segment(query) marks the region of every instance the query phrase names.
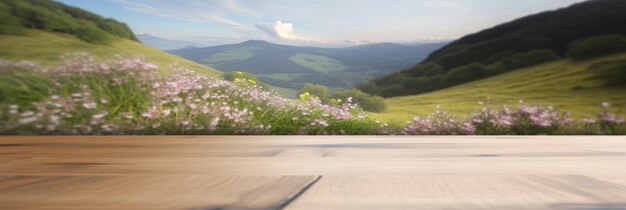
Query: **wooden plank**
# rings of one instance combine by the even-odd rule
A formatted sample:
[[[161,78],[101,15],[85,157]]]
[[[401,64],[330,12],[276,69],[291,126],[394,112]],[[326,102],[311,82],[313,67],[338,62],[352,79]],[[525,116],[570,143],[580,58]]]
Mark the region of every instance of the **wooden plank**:
[[[412,209],[428,210],[433,209],[508,209],[549,210],[580,209],[624,209],[626,198],[626,186],[581,175],[421,175],[417,176],[325,176],[315,185],[285,209],[292,210],[315,210],[319,209],[332,210],[357,209],[366,210],[389,209],[393,210]]]
[[[167,209],[248,209],[271,210],[278,209],[304,188],[315,180],[315,176],[214,176],[206,175],[204,176],[24,176],[2,177],[0,184],[0,209]]]
[[[74,137],[54,136],[9,137],[0,137],[0,209],[283,209],[405,209],[557,209],[561,210],[600,209],[626,209],[626,147],[626,138],[621,136],[609,137],[591,137],[587,136],[565,137],[538,136],[524,137],[466,137],[444,136],[420,137],[386,137],[368,136],[346,137],[282,137],[278,136],[248,137],[235,136],[229,137],[143,136],[139,137],[121,136]]]

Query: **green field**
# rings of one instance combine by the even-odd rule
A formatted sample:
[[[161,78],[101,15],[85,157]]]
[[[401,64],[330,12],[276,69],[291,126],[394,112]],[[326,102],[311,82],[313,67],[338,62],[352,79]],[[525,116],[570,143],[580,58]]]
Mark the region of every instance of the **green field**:
[[[595,79],[588,69],[590,65],[601,62],[626,59],[626,53],[582,62],[575,62],[568,60],[564,60],[514,71],[485,79],[429,93],[411,96],[392,98],[386,100],[388,107],[386,113],[372,114],[375,118],[388,121],[393,120],[405,121],[417,114],[424,115],[431,113],[439,106],[445,111],[455,114],[464,115],[482,108],[479,102],[486,102],[489,96],[492,105],[499,106],[505,104],[516,106],[521,98],[531,104],[553,106],[559,110],[571,113],[573,117],[593,117],[601,108],[600,103],[610,101],[612,109],[622,115],[626,113],[626,89],[622,87],[607,87],[602,80]]]
[[[202,74],[212,76],[220,76],[222,73],[216,70],[147,46],[137,42],[125,39],[117,38],[111,45],[100,45],[87,43],[78,39],[73,35],[58,33],[53,33],[36,30],[26,30],[25,34],[17,36],[11,35],[0,35],[0,59],[17,61],[21,60],[36,61],[43,65],[53,65],[60,61],[60,56],[66,53],[83,52],[87,52],[95,56],[100,59],[106,59],[118,55],[132,57],[141,56],[158,65],[163,72],[171,64],[177,63],[182,66]]]
[[[227,63],[235,61],[243,61],[248,59],[254,56],[256,52],[255,51],[261,49],[257,47],[246,47],[244,48],[235,49],[224,52],[213,54],[210,55],[202,60],[205,64],[218,64]]]
[[[306,73],[276,73],[274,74],[256,74],[257,77],[266,77],[279,80],[290,81],[296,78],[306,75]]]
[[[327,73],[339,71],[342,71],[348,68],[339,61],[325,56],[302,53],[296,55],[291,57],[292,58],[288,59],[295,63],[305,67],[321,73]]]

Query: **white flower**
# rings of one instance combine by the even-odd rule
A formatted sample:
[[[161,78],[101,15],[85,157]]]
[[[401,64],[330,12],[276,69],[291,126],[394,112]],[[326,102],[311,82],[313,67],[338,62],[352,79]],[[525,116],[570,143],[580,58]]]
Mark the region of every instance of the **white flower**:
[[[160,127],[160,123],[157,122],[157,123],[152,124],[151,126],[152,128],[156,128]]]
[[[23,117],[33,116],[35,113],[32,111],[26,111],[28,112],[24,112],[19,115]]]
[[[106,112],[101,112],[103,113],[96,114],[92,116],[92,119],[95,120],[99,120],[105,117],[107,114]]]
[[[95,109],[97,106],[97,104],[93,102],[85,102],[87,103],[83,103],[83,107],[87,109]]]

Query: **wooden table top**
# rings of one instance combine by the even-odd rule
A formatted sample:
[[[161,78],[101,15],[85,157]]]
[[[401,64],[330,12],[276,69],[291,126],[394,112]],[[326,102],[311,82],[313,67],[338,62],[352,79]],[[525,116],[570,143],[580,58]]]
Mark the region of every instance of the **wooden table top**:
[[[71,137],[57,136],[39,137],[0,137],[0,209],[151,209],[212,210],[336,210],[438,209],[447,210],[471,209],[586,210],[626,210],[626,136],[608,137],[454,137],[450,136],[428,137],[382,137],[370,136],[290,137],[272,136],[260,137],[234,136],[230,137],[182,136],[116,137],[93,136]]]

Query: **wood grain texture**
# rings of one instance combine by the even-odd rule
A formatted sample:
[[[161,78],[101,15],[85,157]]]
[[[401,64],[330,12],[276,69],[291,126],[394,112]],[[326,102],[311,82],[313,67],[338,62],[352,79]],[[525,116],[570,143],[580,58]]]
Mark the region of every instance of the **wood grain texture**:
[[[69,137],[59,136],[33,137],[0,137],[0,209],[214,209],[292,209],[539,209],[562,210],[626,210],[626,137],[612,137],[449,137],[445,136],[429,137],[275,137],[188,137],[184,136],[118,137]]]

